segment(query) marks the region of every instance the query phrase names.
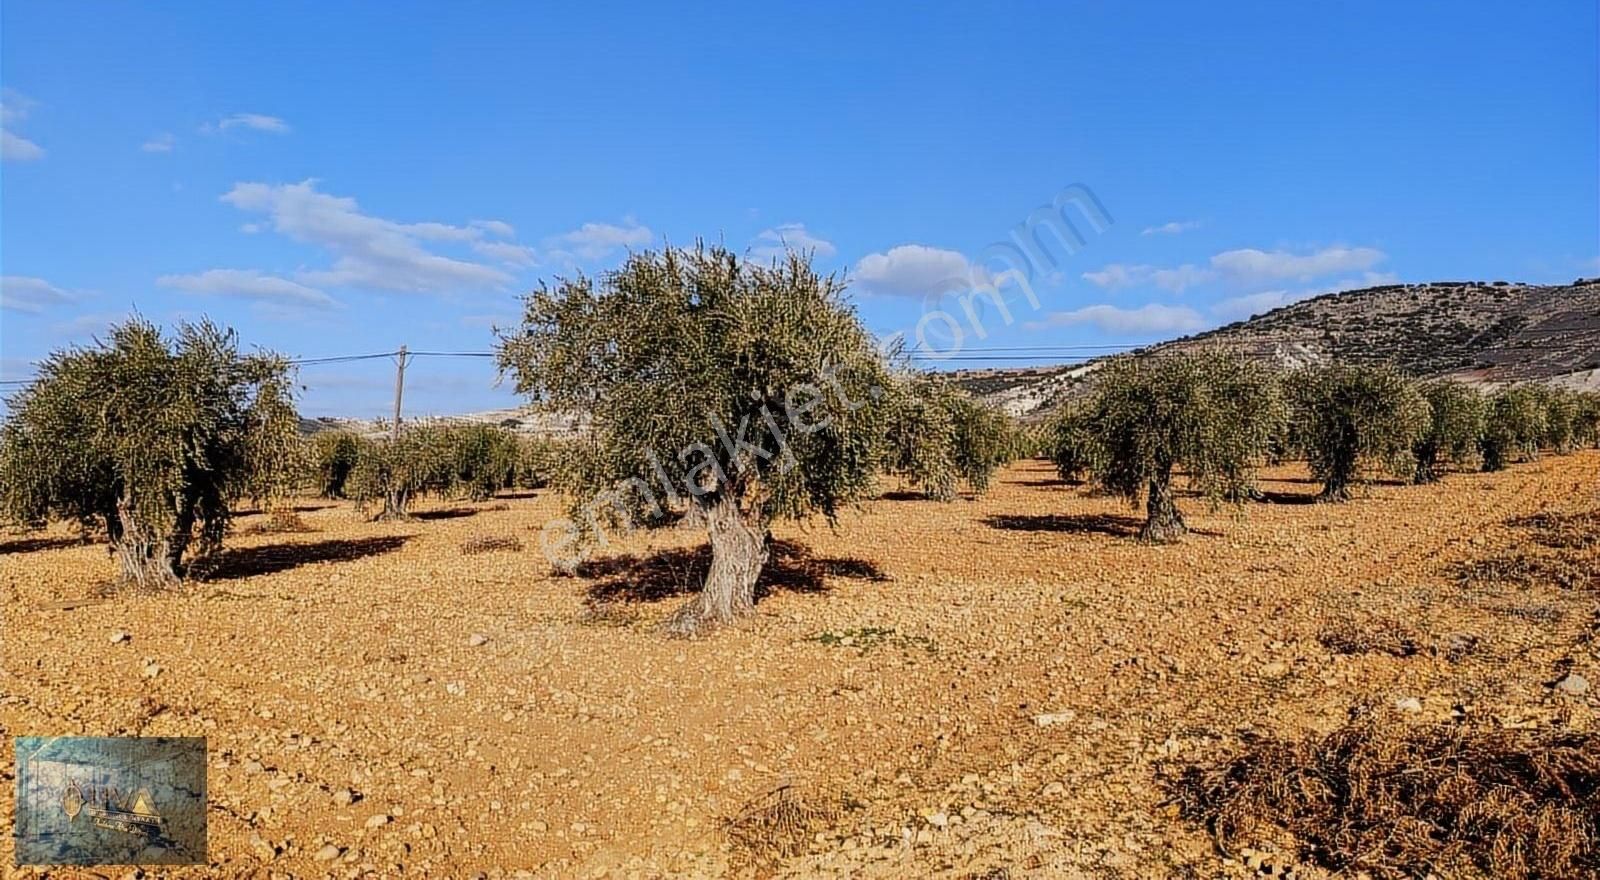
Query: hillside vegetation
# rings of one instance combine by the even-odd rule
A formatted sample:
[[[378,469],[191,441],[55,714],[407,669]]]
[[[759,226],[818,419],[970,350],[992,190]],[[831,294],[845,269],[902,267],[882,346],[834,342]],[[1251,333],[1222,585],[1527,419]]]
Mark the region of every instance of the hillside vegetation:
[[[1286,306],[1211,331],[1151,346],[1148,351],[1164,354],[1217,346],[1292,366],[1332,362],[1388,362],[1415,376],[1456,378],[1477,383],[1546,382],[1591,389],[1600,388],[1600,279],[1581,279],[1568,285],[1533,285],[1504,282],[1440,282],[1383,286],[1328,294]],[[1018,416],[1045,413],[1092,386],[1096,362],[1075,366],[964,371],[958,379],[970,391]]]

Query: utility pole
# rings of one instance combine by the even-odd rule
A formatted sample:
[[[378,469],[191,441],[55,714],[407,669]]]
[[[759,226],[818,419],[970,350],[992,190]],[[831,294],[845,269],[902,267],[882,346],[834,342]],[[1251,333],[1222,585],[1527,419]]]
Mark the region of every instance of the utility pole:
[[[397,370],[396,375],[392,433],[392,439],[398,439],[400,432],[404,376],[408,356],[406,345],[402,344],[398,350],[396,360]]]

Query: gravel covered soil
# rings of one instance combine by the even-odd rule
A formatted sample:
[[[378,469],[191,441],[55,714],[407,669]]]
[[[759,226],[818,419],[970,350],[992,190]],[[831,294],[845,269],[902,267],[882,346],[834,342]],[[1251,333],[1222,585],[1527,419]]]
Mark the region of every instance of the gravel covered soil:
[[[1421,487],[1379,484],[1348,505],[1306,504],[1316,489],[1296,466],[1271,470],[1262,501],[1216,511],[1180,498],[1194,532],[1178,545],[1140,546],[1133,510],[1063,483],[1040,461],[1012,465],[985,497],[942,505],[891,492],[827,525],[781,526],[778,563],[753,621],[697,640],[671,639],[657,630],[693,581],[699,535],[681,529],[615,540],[574,576],[556,576],[539,554],[537,529],[561,508],[548,494],[439,506],[410,523],[368,523],[346,505],[306,500],[306,531],[269,533],[243,515],[214,573],[180,593],[93,598],[113,568],[103,545],[77,545],[68,529],[0,537],[0,724],[7,734],[204,735],[210,740],[210,867],[191,876],[669,876],[1214,877],[1318,870],[1295,862],[1292,840],[1224,854],[1181,815],[1164,781],[1190,762],[1218,761],[1256,739],[1331,732],[1359,705],[1377,705],[1394,726],[1475,720],[1503,726],[1595,733],[1600,664],[1599,557],[1580,515],[1600,509],[1600,452],[1590,451]],[[15,773],[8,738],[0,751],[4,786]],[[0,838],[0,865],[12,863],[10,836]]]

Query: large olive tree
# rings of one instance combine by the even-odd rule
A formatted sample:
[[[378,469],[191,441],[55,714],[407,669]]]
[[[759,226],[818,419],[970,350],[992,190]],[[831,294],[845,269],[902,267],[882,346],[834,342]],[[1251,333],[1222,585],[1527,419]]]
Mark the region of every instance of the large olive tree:
[[[1183,471],[1191,485],[1214,502],[1246,498],[1253,484],[1254,468],[1282,415],[1276,380],[1266,368],[1255,361],[1227,353],[1203,353],[1126,358],[1103,369],[1097,394],[1066,433],[1082,432],[1095,447],[1087,457],[1102,488],[1137,504],[1142,495],[1148,516],[1139,536],[1146,541],[1173,541],[1187,530],[1173,499],[1173,473]]]
[[[883,358],[844,297],[840,279],[818,275],[806,258],[792,254],[770,265],[755,265],[719,246],[634,253],[620,268],[595,279],[576,277],[527,295],[521,325],[499,334],[499,365],[538,406],[585,416],[589,431],[555,479],[572,497],[569,519],[548,523],[541,536],[545,553],[558,564],[575,564],[586,546],[606,541],[609,528],[660,524],[689,507],[708,528],[712,559],[701,593],[676,614],[670,627],[683,634],[735,619],[753,608],[756,579],[768,559],[772,521],[819,512],[831,520],[840,506],[870,490],[882,433],[880,407],[872,405],[889,381]]]
[[[1415,476],[1414,445],[1428,428],[1429,406],[1412,381],[1390,366],[1335,364],[1303,368],[1290,376],[1287,383],[1293,418],[1298,422],[1298,437],[1313,476],[1324,484],[1319,499],[1326,501],[1348,501],[1351,487],[1375,466],[1405,477]]]
[[[124,582],[158,587],[176,582],[184,572],[184,558],[198,530],[197,556],[219,549],[234,504],[246,494],[272,495],[290,480],[284,461],[297,446],[287,362],[272,354],[240,355],[235,334],[206,321],[180,325],[170,341],[152,323],[136,318],[112,327],[104,342],[51,354],[40,366],[38,379],[7,401],[11,414],[0,431],[0,501],[11,518],[39,526],[50,518],[75,519],[85,528],[105,528]]]
[[[1427,428],[1418,438],[1413,449],[1415,461],[1414,483],[1426,483],[1436,481],[1446,464],[1464,470],[1473,468],[1478,462],[1486,408],[1483,394],[1473,387],[1455,381],[1437,380],[1423,384],[1420,390],[1428,408]]]

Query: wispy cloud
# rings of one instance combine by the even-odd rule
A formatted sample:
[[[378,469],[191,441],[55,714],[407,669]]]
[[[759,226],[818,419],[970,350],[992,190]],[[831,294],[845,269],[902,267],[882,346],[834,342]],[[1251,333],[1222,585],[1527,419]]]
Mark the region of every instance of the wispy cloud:
[[[767,229],[758,234],[751,250],[752,256],[766,260],[783,257],[789,250],[799,253],[812,253],[819,257],[827,258],[837,254],[837,248],[833,243],[809,232],[803,223],[790,223]]]
[[[654,237],[653,231],[627,216],[620,225],[601,222],[585,223],[577,229],[551,238],[547,243],[548,254],[560,263],[591,262],[603,259],[625,248],[641,247],[650,243]]]
[[[248,129],[275,134],[288,134],[291,130],[290,125],[281,118],[269,115],[250,113],[237,113],[212,122],[205,123],[199,129],[202,134],[212,135],[236,129]]]
[[[515,228],[511,224],[498,220],[474,220],[469,223],[471,227],[480,229],[492,235],[502,238],[515,238]]]
[[[868,254],[855,265],[853,279],[871,293],[893,296],[935,296],[956,291],[964,291],[988,280],[988,274],[983,268],[975,265],[959,252],[918,244],[907,244],[894,247],[885,252]]]
[[[1082,277],[1099,287],[1112,290],[1147,285],[1152,285],[1177,293],[1215,278],[1215,273],[1210,270],[1190,264],[1164,268],[1143,264],[1108,264],[1099,270],[1083,273]]]
[[[7,275],[0,277],[0,308],[17,313],[37,314],[54,307],[72,303],[78,298],[76,294],[52,284],[41,278],[28,276]]]
[[[1097,304],[1074,310],[1053,312],[1040,321],[1029,322],[1026,326],[1030,329],[1043,329],[1053,327],[1088,325],[1106,332],[1141,335],[1187,333],[1207,327],[1207,320],[1194,308],[1153,303],[1134,308],[1123,308],[1107,304]]]
[[[160,133],[142,144],[141,149],[146,152],[155,153],[169,153],[175,148],[176,138],[170,133]]]
[[[81,314],[53,323],[50,328],[51,333],[59,339],[72,341],[83,340],[106,333],[113,325],[127,321],[131,315],[127,312],[96,312]]]
[[[451,293],[503,287],[513,278],[500,268],[437,253],[427,245],[437,242],[475,242],[481,240],[482,228],[433,222],[403,223],[363,213],[355,199],[320,192],[314,179],[295,184],[238,183],[220,199],[245,212],[264,215],[272,229],[290,239],[322,248],[335,257],[332,267],[301,272],[294,279],[311,287],[348,287],[411,292]]]
[[[43,158],[46,152],[38,144],[15,133],[12,128],[25,120],[37,102],[10,88],[0,89],[0,160],[11,161],[31,161]]]
[[[474,241],[471,246],[474,251],[482,255],[511,266],[530,267],[538,265],[537,255],[533,248],[507,241]]]
[[[272,304],[319,308],[336,306],[336,301],[324,292],[285,278],[269,275],[256,270],[212,269],[200,273],[184,275],[165,275],[157,279],[157,283],[161,286],[189,293],[238,298]]]
[[[1147,227],[1142,230],[1141,235],[1145,236],[1158,235],[1174,235],[1200,228],[1203,224],[1198,220],[1189,220],[1185,221],[1172,221],[1160,225]]]
[[[1335,246],[1304,254],[1297,254],[1281,250],[1265,251],[1254,249],[1231,250],[1214,255],[1210,261],[1211,266],[1226,278],[1242,283],[1250,283],[1288,279],[1304,281],[1340,272],[1360,271],[1369,269],[1386,260],[1386,254],[1378,249],[1366,247],[1354,248]]]
[[[1097,286],[1111,290],[1151,285],[1177,293],[1215,279],[1236,287],[1247,287],[1293,280],[1303,282],[1339,273],[1368,270],[1387,259],[1384,252],[1375,248],[1334,246],[1301,254],[1281,250],[1235,249],[1212,255],[1205,267],[1188,263],[1166,268],[1143,264],[1109,264],[1098,270],[1083,273],[1082,278]]]

